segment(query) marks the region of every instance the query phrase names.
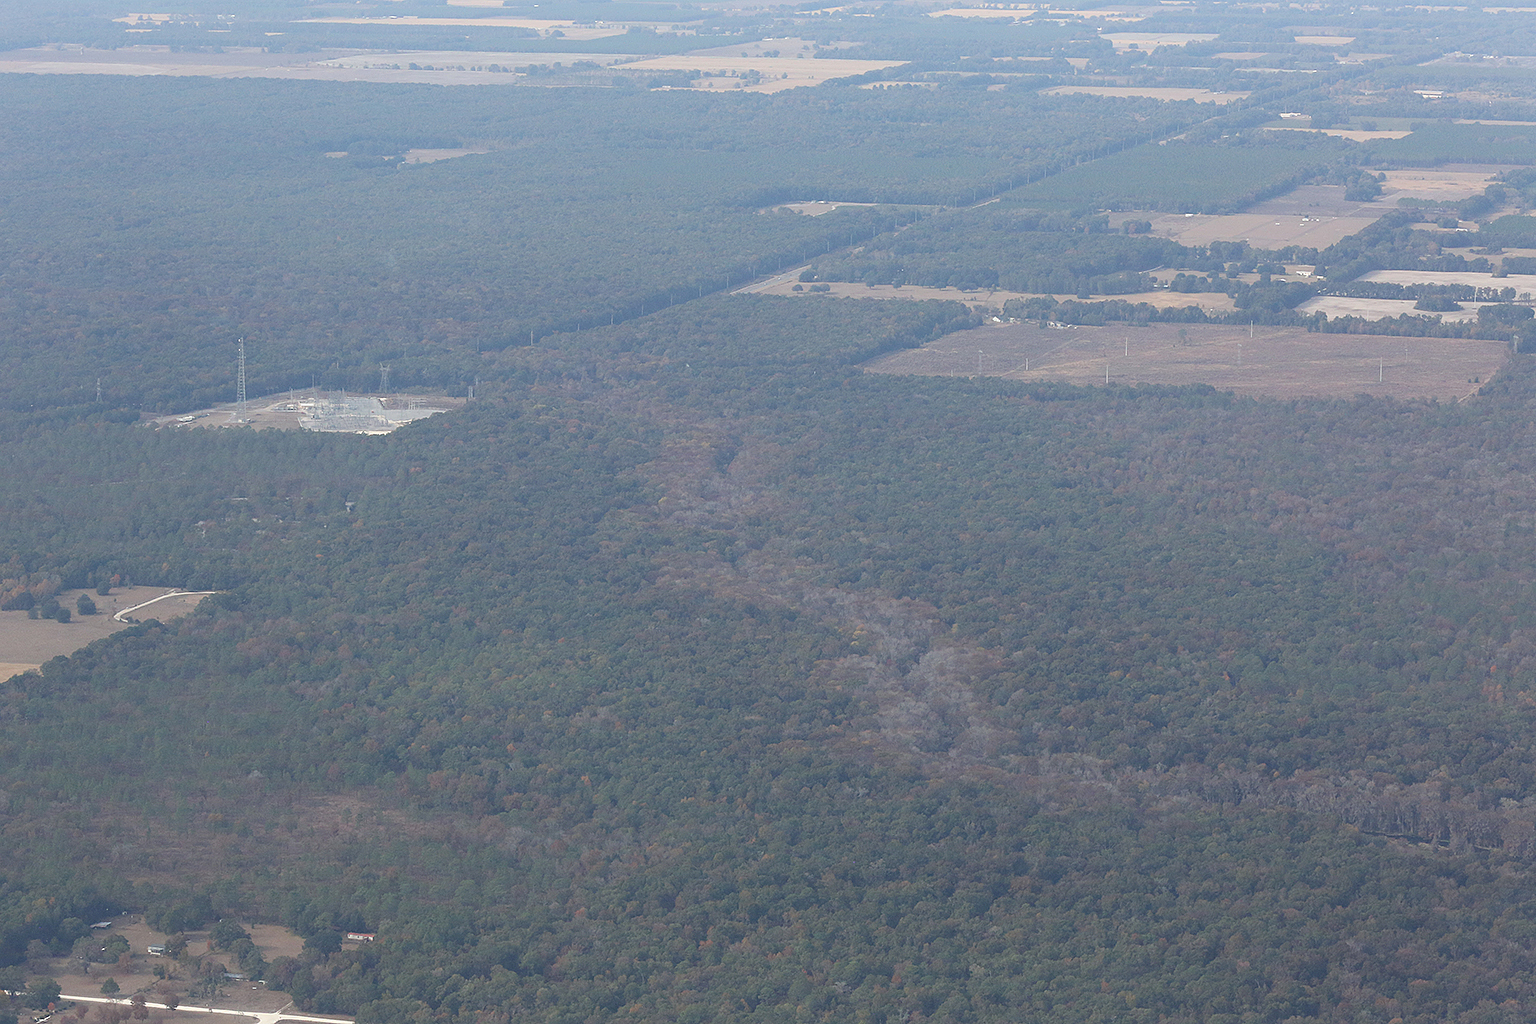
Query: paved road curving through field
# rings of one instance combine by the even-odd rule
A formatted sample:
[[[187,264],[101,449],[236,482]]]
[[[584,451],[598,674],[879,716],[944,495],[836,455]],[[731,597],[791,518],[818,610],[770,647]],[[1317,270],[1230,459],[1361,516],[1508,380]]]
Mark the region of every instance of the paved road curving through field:
[[[224,1014],[252,1018],[259,1024],[276,1024],[280,1021],[296,1021],[311,1024],[354,1024],[353,1018],[308,1015],[283,1011],[273,1012],[264,1012],[240,1009],[231,1009],[179,1003],[175,1008],[175,1012],[186,1012]],[[131,998],[76,995],[62,992],[59,998],[73,1001],[106,1004],[131,1005]],[[146,1001],[145,1006],[156,1009],[171,1010],[166,1004]]]
[[[188,592],[173,588],[170,592],[121,610],[113,616],[114,621],[125,622],[124,616],[155,603],[173,597],[198,596],[205,596],[217,593],[213,591],[201,592]]]

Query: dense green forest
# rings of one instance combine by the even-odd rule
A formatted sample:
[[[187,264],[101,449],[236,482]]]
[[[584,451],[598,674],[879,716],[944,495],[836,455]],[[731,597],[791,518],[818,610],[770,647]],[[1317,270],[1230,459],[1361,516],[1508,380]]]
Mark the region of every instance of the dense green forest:
[[[208,949],[168,956],[209,999],[236,967],[311,1010],[378,1024],[633,1021],[1514,1024],[1533,1017],[1536,853],[1536,462],[1536,333],[1507,300],[1469,324],[1302,319],[1293,308],[1320,285],[1271,280],[1274,260],[1312,262],[1341,294],[1446,302],[1514,297],[1469,286],[1390,286],[1358,279],[1372,269],[1489,270],[1489,257],[1443,252],[1442,220],[1483,248],[1530,241],[1531,171],[1513,172],[1469,200],[1402,208],[1327,249],[1266,252],[1235,241],[1183,247],[1134,222],[1110,232],[1112,209],[1234,211],[1305,180],[1361,188],[1378,168],[1469,158],[1530,162],[1528,126],[1452,125],[1454,118],[1529,110],[1522,68],[1493,58],[1529,41],[1525,22],[1473,12],[1175,6],[1127,26],[1064,13],[998,22],[903,9],[728,10],[668,4],[555,3],[538,16],[686,23],[688,32],[635,32],[637,54],[796,37],[823,54],[906,60],[905,66],[779,94],[0,75],[0,525],[0,605],[129,582],[219,591],[186,618],[144,622],[0,684],[0,987],[56,1001],[36,969],[51,954],[107,963],[86,922],[127,910],[168,934],[211,927]],[[982,314],[959,303],[734,295],[762,276],[1049,291],[1006,312],[1071,320],[1199,316],[1116,300],[1174,266],[1176,291],[1230,291],[1243,320],[1510,338],[1514,351],[1494,381],[1463,403],[1242,399],[1204,387],[1097,387],[863,374],[862,361],[977,325]],[[196,47],[516,46],[574,53],[581,41],[488,26],[414,28],[301,21],[375,6],[233,0],[224,22],[192,14],[130,38],[115,8],[84,0],[64,12],[0,11],[3,40]],[[156,428],[142,415],[229,400],[241,336],[254,395],[296,386],[373,387],[384,364],[405,391],[477,392],[463,407],[382,436]],[[1401,141],[1281,140],[1260,128],[1287,112],[1349,125],[1440,112]],[[1094,84],[1208,88],[1248,94],[1225,106],[1043,92],[1074,78]],[[303,951],[266,960],[239,923],[281,923],[304,937]],[[532,3],[486,10],[403,0],[390,15],[532,16]],[[1148,50],[1109,37],[1128,29],[1203,37]],[[775,208],[816,199],[862,204],[812,218]],[[406,163],[421,148],[475,150],[434,164]],[[1454,45],[1487,61],[1426,65]],[[1414,89],[1465,88],[1434,109]]]
[[[1529,737],[1536,677],[1522,568],[1531,556],[1530,369],[1521,363],[1477,404],[1243,402],[1206,390],[1083,390],[851,375],[834,361],[896,322],[891,304],[723,299],[502,354],[496,394],[382,440],[269,433],[168,433],[85,423],[5,445],[7,576],[88,583],[110,574],[172,578],[227,591],[190,620],[142,626],[4,686],[8,859],[25,866],[53,856],[94,877],[94,899],[156,907],[182,898],[194,879],[218,911],[282,921],[310,935],[363,924],[381,935],[368,949],[274,961],[267,976],[309,1007],[384,1021],[507,1014],[562,1021],[620,1012],[656,1019],[896,1018],[1009,1020],[1020,1014],[1329,1019],[1383,1005],[1406,1020],[1525,1014],[1530,909],[1518,894],[1535,848]],[[47,924],[12,924],[13,943]]]
[[[15,343],[0,399],[11,410],[87,403],[100,377],[108,405],[180,410],[229,398],[234,340],[248,338],[253,393],[311,384],[365,387],[378,363],[391,362],[398,384],[463,391],[482,369],[475,353],[641,315],[868,238],[919,215],[915,209],[851,206],[820,218],[762,212],[777,203],[807,199],[900,204],[953,204],[1047,171],[1109,138],[1179,125],[1189,115],[1148,102],[1103,107],[1089,98],[980,93],[958,113],[946,96],[840,89],[770,97],[560,90],[353,86],[183,80],[38,80],[3,75],[4,105],[27,114],[1,124],[8,195],[0,200],[0,236],[6,247],[0,326]],[[425,165],[401,166],[407,149],[479,145],[491,152]],[[1023,117],[1043,124],[1027,136],[1004,130]],[[1095,124],[1091,142],[1076,134]]]

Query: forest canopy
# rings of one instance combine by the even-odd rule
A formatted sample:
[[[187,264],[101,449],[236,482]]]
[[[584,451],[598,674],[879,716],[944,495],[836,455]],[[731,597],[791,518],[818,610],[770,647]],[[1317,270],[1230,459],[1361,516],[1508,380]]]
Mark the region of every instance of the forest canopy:
[[[378,1024],[857,1021],[1514,1024],[1536,1016],[1531,937],[1536,934],[1536,622],[1527,567],[1536,556],[1536,375],[1526,305],[1490,286],[1379,283],[1374,269],[1483,274],[1530,230],[1530,173],[1510,169],[1452,202],[1396,205],[1353,236],[1284,254],[1316,277],[1281,281],[1280,252],[1225,238],[1186,244],[1150,230],[1153,213],[1238,211],[1304,181],[1377,204],[1380,168],[1477,154],[1527,163],[1525,127],[1452,122],[1535,117],[1503,50],[1530,42],[1528,26],[1471,12],[1170,7],[1129,26],[1063,12],[993,19],[815,7],[753,12],[623,3],[551,6],[572,32],[488,23],[533,12],[404,0],[391,14],[479,25],[312,22],[316,6],[235,2],[233,24],[191,15],[140,26],[89,0],[61,14],[4,12],[4,38],[51,45],[154,45],[213,57],[403,39],[467,52],[513,34],[550,53],[658,53],[803,45],[806,57],[903,61],[806,89],[709,91],[678,70],[654,85],[481,86],[0,73],[0,481],[0,626],[52,599],[66,612],[132,584],[217,591],[183,619],[143,621],[0,682],[0,985],[45,1012],[100,964],[121,992],[214,1000],[235,974],[303,1010]],[[1178,289],[1227,291],[1244,318],[1304,321],[1294,308],[1322,285],[1356,297],[1490,303],[1464,326],[1414,315],[1420,329],[1496,335],[1512,349],[1496,376],[1462,401],[1250,399],[1211,389],[864,374],[864,361],[1023,311],[1074,319],[1144,313],[1126,297],[1176,267]],[[380,437],[152,421],[232,399],[241,337],[253,397],[297,387],[380,389],[388,366],[401,401],[447,391],[463,404]],[[767,282],[994,288],[1076,295],[1071,305],[756,294]],[[93,937],[92,923],[125,912],[167,935],[164,960]],[[296,933],[284,956],[262,953],[258,924]],[[1074,78],[1147,95],[1053,94]],[[1429,44],[1440,31],[1477,58],[1475,70]],[[1357,139],[1269,131],[1299,119]]]

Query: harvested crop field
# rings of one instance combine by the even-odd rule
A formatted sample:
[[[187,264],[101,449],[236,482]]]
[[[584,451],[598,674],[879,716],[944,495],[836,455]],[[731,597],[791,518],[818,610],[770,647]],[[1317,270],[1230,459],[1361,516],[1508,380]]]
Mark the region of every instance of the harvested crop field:
[[[1015,20],[1032,17],[1035,13],[1033,8],[1022,9],[1002,8],[965,8],[961,7],[929,12],[929,16],[937,18],[950,17]]]
[[[842,208],[871,207],[884,205],[888,208],[911,209],[928,212],[939,208],[932,206],[889,204],[881,204],[866,202],[845,202],[825,200],[797,201],[779,204],[759,210],[760,213],[767,213],[785,211],[811,216],[820,216]]]
[[[97,614],[88,616],[74,615],[68,624],[48,619],[30,619],[26,611],[0,611],[0,680],[40,666],[55,657],[66,656],[98,640],[129,627],[132,623],[114,621],[113,614],[170,592],[173,588],[155,587],[116,588],[107,596],[76,590],[64,591],[56,596],[60,604],[74,612],[79,594],[89,593],[98,610]],[[168,620],[189,613],[202,599],[201,595],[160,601],[144,609],[136,618]]]
[[[1282,127],[1270,127],[1264,130],[1275,132],[1296,132],[1318,134],[1347,139],[1351,141],[1362,142],[1378,139],[1398,139],[1407,137],[1412,132],[1391,130],[1371,131],[1366,130],[1306,128],[1284,126]]]
[[[1390,201],[1406,198],[1440,202],[1455,202],[1482,193],[1499,171],[1509,169],[1502,167],[1443,167],[1439,168],[1415,168],[1385,171],[1386,179],[1382,187],[1383,198]]]
[[[1304,314],[1321,313],[1330,318],[1353,316],[1368,320],[1375,320],[1403,315],[1428,316],[1438,316],[1447,322],[1476,320],[1478,308],[1486,303],[1464,301],[1462,310],[1433,314],[1415,309],[1415,299],[1384,299],[1338,296],[1317,296],[1304,302],[1297,307],[1298,312]]]
[[[176,52],[161,46],[126,47],[119,50],[95,50],[78,47],[48,46],[0,53],[0,73],[71,74],[237,78],[457,85],[527,85],[530,79],[513,71],[515,67],[592,64],[593,84],[604,84],[602,68],[619,75],[691,70],[700,74],[697,87],[763,92],[818,85],[830,79],[854,76],[904,63],[891,61],[763,55],[757,47],[719,48],[680,55],[653,57],[631,54],[417,51],[326,50],[313,53],[268,53],[256,48],[231,48],[223,54]]]
[[[628,24],[578,25],[571,21],[506,17],[460,18],[405,15],[381,17],[342,17],[299,19],[299,23],[340,24],[377,26],[459,28],[483,28],[487,27],[518,28],[536,31],[547,38],[552,32],[559,31],[564,38],[580,41],[623,35],[629,30]],[[660,31],[675,31],[675,26],[665,23],[634,23],[638,27],[648,27]]]
[[[1002,290],[968,291],[944,287],[870,285],[854,282],[826,282],[827,292],[809,292],[809,285],[801,285],[802,291],[796,292],[797,274],[792,272],[738,290],[743,293],[769,294],[814,299],[825,296],[866,299],[899,299],[914,300],[937,299],[959,301],[975,306],[1000,307],[1010,299],[1027,298],[1029,294]]]
[[[1281,196],[1256,204],[1243,213],[1227,215],[1164,213],[1153,211],[1130,211],[1115,215],[1117,219],[1149,219],[1152,224],[1152,233],[1188,245],[1206,245],[1214,241],[1246,241],[1255,247],[1275,249],[1294,244],[1324,248],[1369,226],[1389,209],[1385,204],[1345,200],[1343,186],[1305,185]]]
[[[1408,399],[1461,400],[1492,376],[1505,359],[1506,346],[1498,341],[1318,334],[1291,328],[1261,327],[1252,331],[1231,326],[1161,324],[1052,330],[1021,324],[991,326],[949,335],[923,347],[886,355],[865,365],[866,372],[955,376],[980,374],[1029,381],[1056,381],[1087,386],[1109,382],[1124,385],[1209,385],[1239,394],[1285,398],[1310,396],[1348,398],[1361,393]]]
[[[751,56],[746,57],[711,54],[683,54],[642,59],[614,68],[627,72],[648,72],[679,71],[696,72],[708,79],[733,79],[732,86],[744,80],[739,76],[757,72],[762,80],[740,87],[746,92],[774,92],[792,88],[817,85],[832,79],[855,76],[900,65],[903,61]]]
[[[1462,285],[1483,288],[1513,288],[1517,296],[1531,297],[1536,294],[1536,275],[1512,274],[1497,278],[1490,273],[1448,271],[1394,270],[1369,271],[1359,277],[1359,281],[1411,285],[1419,284],[1436,285]]]
[[[1116,51],[1131,50],[1151,51],[1164,46],[1182,47],[1195,42],[1207,42],[1217,38],[1217,34],[1206,33],[1156,32],[1116,32],[1103,34],[1101,38],[1108,40]]]
[[[269,53],[253,48],[230,47],[225,53],[175,52],[164,46],[125,47],[118,50],[95,50],[79,47],[47,46],[0,53],[0,73],[41,74],[69,74],[272,79],[443,85],[525,85],[526,77],[504,70],[519,65],[585,61],[606,65],[630,57],[618,54],[486,53],[482,52],[322,50],[316,53]]]
[[[1318,215],[1245,213],[1228,215],[1161,215],[1152,220],[1152,232],[1190,246],[1206,245],[1214,241],[1246,241],[1255,248],[1276,249],[1291,245],[1301,245],[1322,249],[1373,224],[1380,214],[1345,217]]]
[[[1201,103],[1225,104],[1248,98],[1250,94],[1244,91],[1220,92],[1197,88],[1147,87],[1125,86],[1085,86],[1067,85],[1050,88],[1043,91],[1044,95],[1057,95],[1078,94],[1117,98],[1145,98],[1163,101],[1181,101],[1190,100]]]
[[[964,302],[974,307],[1001,308],[1008,300],[1029,298],[1035,294],[1002,290],[968,291],[945,287],[870,285],[853,282],[827,282],[827,292],[793,291],[797,282],[796,273],[792,272],[737,290],[742,293],[768,294],[813,299],[825,296],[864,299],[948,300]],[[1234,307],[1232,298],[1224,293],[1183,293],[1166,290],[1114,295],[1096,295],[1085,301],[1096,302],[1115,300],[1134,304],[1145,303],[1160,309],[1194,307],[1215,310],[1230,310]],[[1078,300],[1076,295],[1056,294],[1049,297],[1059,302]]]

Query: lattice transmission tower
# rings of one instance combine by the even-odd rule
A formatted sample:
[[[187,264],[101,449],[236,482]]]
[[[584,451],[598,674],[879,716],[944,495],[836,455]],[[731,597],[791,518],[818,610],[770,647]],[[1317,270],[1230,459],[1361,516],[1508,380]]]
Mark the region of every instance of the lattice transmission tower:
[[[246,365],[244,340],[242,337],[238,344],[237,398],[237,417],[243,420],[246,414]]]

